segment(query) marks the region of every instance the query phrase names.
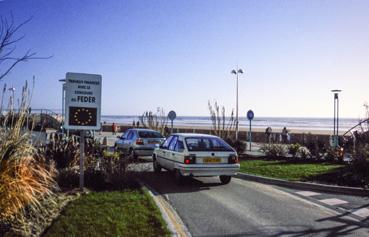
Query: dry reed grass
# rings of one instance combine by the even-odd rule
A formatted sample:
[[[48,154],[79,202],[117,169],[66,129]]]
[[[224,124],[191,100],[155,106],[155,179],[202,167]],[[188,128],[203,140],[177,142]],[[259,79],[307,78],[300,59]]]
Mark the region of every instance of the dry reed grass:
[[[27,114],[29,103],[29,92],[26,85],[23,89],[22,98],[18,112],[15,117],[14,111],[10,111],[5,121],[11,116],[12,123],[10,127],[5,123],[0,128],[0,221],[23,217],[27,209],[31,210],[35,213],[42,208],[40,203],[44,198],[52,196],[53,190],[56,185],[54,178],[56,172],[53,164],[46,164],[45,159],[37,155],[36,149],[30,143],[30,131],[25,131],[24,126]]]

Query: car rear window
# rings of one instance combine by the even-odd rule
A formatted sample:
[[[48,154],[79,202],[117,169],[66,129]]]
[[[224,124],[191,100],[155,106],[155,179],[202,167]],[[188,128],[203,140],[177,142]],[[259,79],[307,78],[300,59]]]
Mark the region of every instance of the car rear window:
[[[159,133],[160,132],[150,131],[139,131],[138,134],[140,138],[164,138],[164,136]]]
[[[215,137],[190,137],[185,139],[187,147],[189,151],[234,151],[232,147],[227,144],[227,143],[220,139]]]

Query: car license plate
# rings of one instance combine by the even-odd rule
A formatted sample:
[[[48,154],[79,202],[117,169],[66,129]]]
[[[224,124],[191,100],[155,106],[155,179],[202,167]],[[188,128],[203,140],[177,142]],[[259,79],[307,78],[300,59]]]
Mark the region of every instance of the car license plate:
[[[149,141],[149,144],[159,144],[159,142],[155,140],[151,141]]]
[[[203,163],[220,163],[221,162],[221,158],[220,158],[208,157],[210,158],[205,158],[203,159]]]

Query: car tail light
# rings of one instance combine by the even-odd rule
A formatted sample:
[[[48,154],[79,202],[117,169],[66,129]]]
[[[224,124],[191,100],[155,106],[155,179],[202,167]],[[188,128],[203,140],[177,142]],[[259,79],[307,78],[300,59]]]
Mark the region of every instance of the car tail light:
[[[144,143],[143,139],[140,138],[136,140],[136,145],[144,145]]]
[[[189,156],[185,156],[184,159],[184,163],[187,164],[195,164],[196,162],[196,157],[195,155],[191,155]]]
[[[237,155],[231,154],[228,158],[228,163],[231,164],[235,164],[239,162],[238,157]]]

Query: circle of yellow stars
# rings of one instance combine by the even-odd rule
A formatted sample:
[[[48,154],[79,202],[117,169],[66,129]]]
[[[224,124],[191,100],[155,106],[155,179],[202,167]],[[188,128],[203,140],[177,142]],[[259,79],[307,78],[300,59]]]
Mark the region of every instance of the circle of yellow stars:
[[[80,108],[82,109],[77,109],[76,113],[75,111],[73,118],[74,117],[75,122],[77,122],[77,124],[83,126],[88,124],[92,122],[92,113],[86,108]],[[79,120],[79,119],[81,113],[88,113],[88,117],[87,121],[83,121]]]

